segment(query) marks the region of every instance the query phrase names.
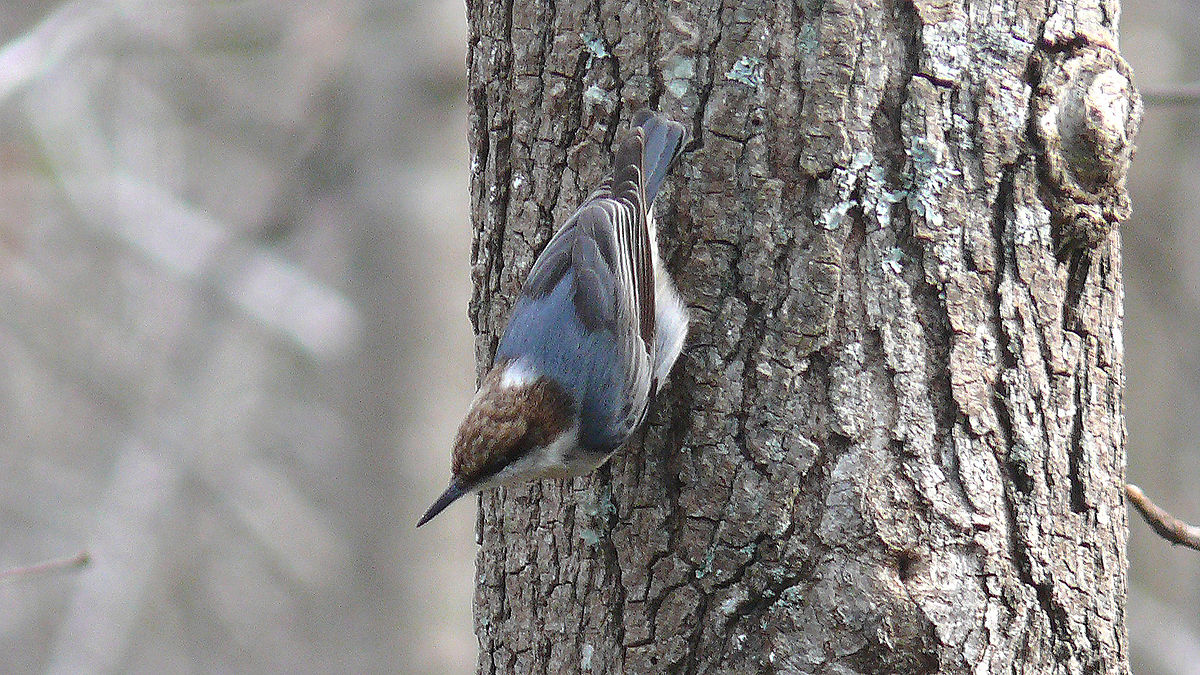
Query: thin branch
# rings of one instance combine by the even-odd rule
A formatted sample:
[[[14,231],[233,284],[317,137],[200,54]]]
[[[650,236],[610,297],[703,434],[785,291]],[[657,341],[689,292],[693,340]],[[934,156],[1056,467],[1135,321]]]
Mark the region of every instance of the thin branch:
[[[1200,527],[1190,525],[1176,518],[1153,503],[1138,486],[1131,484],[1126,484],[1126,495],[1153,530],[1162,537],[1172,543],[1182,545],[1200,551]]]
[[[90,562],[90,555],[86,550],[73,556],[48,560],[31,565],[7,569],[0,572],[0,582],[23,577],[59,572],[73,571],[87,566]]]

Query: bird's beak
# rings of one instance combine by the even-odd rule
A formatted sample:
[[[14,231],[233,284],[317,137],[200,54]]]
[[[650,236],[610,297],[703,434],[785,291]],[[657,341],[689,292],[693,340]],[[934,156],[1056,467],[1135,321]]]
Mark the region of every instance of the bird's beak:
[[[431,520],[457,499],[467,493],[468,489],[461,484],[458,480],[453,480],[449,486],[427,511],[417,524],[418,528]]]

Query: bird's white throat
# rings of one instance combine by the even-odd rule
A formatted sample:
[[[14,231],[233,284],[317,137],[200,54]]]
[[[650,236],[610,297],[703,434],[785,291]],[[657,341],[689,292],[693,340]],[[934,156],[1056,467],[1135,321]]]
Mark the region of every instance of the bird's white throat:
[[[579,424],[576,424],[562,432],[546,446],[534,448],[510,463],[475,489],[484,489],[493,486],[511,484],[541,478],[566,478],[584,474],[594,469],[597,463],[594,457],[586,457],[584,453],[579,452]]]

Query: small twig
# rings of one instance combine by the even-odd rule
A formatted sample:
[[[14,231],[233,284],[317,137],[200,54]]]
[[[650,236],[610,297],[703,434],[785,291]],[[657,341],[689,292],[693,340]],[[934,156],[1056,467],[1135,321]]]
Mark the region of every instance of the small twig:
[[[74,556],[48,560],[31,565],[13,568],[6,570],[0,571],[0,582],[21,577],[45,574],[56,572],[65,572],[83,568],[90,563],[90,555],[86,550]]]
[[[1162,537],[1172,543],[1182,545],[1200,551],[1200,527],[1190,525],[1176,518],[1153,503],[1138,486],[1131,484],[1126,484],[1126,495],[1153,530]]]
[[[1200,102],[1200,82],[1178,84],[1152,85],[1140,88],[1140,93],[1145,103],[1151,105],[1194,104]]]

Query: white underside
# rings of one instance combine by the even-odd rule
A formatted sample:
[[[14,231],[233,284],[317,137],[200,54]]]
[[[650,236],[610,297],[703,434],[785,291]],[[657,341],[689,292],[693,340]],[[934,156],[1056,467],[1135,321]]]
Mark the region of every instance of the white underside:
[[[655,335],[653,377],[661,388],[682,350],[688,332],[688,319],[686,307],[674,286],[669,274],[661,262],[658,252],[656,221],[651,207],[647,220],[651,244],[652,263],[655,277]]]

